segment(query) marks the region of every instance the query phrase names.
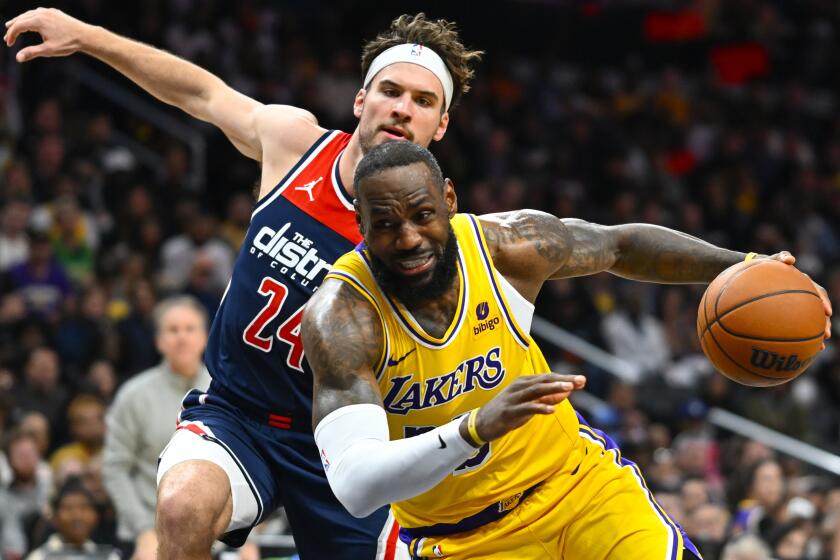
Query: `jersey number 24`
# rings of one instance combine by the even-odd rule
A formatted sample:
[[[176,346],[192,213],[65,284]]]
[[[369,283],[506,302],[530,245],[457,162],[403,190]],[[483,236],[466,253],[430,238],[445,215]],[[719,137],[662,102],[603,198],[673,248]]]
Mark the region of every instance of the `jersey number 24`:
[[[258,289],[258,293],[269,298],[266,304],[246,328],[243,334],[243,339],[246,344],[266,353],[272,352],[275,335],[263,336],[259,334],[264,330],[265,326],[279,315],[288,294],[288,290],[286,286],[270,277],[264,277]],[[284,321],[276,331],[276,338],[290,346],[286,360],[287,366],[302,372],[303,346],[300,336],[300,324],[304,306],[301,306]]]

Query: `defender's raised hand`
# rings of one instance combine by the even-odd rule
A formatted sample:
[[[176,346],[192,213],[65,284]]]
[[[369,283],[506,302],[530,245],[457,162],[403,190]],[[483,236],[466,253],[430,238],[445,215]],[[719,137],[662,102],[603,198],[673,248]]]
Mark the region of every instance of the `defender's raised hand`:
[[[56,57],[67,56],[76,52],[82,48],[82,41],[87,31],[91,26],[66,14],[59,10],[52,8],[38,8],[23,13],[6,22],[6,30],[4,41],[7,46],[12,46],[20,34],[27,32],[37,32],[41,37],[43,42],[37,45],[33,45],[22,49],[16,54],[16,60],[21,63],[40,57]]]

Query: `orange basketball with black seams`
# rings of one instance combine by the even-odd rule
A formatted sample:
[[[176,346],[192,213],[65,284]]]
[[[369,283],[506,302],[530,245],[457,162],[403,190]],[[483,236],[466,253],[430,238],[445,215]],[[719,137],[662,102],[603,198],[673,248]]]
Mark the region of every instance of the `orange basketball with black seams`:
[[[708,287],[700,303],[697,324],[698,334],[704,353],[717,369],[727,377],[741,384],[758,387],[778,385],[796,378],[810,365],[822,346],[825,323],[825,315],[821,299],[810,279],[794,267],[775,260],[756,259],[737,264],[722,272]]]

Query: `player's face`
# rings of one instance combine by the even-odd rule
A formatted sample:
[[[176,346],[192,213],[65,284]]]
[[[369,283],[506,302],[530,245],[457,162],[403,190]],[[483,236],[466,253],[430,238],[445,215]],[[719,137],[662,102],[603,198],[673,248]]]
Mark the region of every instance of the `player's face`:
[[[451,181],[447,180],[443,193],[436,184],[425,163],[415,163],[407,166],[388,169],[363,180],[363,188],[357,208],[357,218],[371,256],[373,271],[381,286],[408,306],[435,299],[452,287],[456,272],[457,242],[448,221],[457,209],[457,202]]]
[[[373,79],[369,88],[360,90],[354,102],[354,114],[359,120],[360,143],[363,154],[382,142],[397,140],[408,140],[426,147],[434,140],[440,140],[445,133],[449,119],[448,112],[442,111],[445,101],[443,88],[438,78],[426,68],[410,63],[396,63],[383,68]]]

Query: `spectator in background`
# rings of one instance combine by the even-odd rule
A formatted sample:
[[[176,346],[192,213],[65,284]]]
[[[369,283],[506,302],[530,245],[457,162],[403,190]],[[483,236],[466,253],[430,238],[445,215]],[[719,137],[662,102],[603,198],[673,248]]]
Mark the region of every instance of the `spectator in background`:
[[[736,504],[733,522],[733,533],[737,535],[744,532],[756,534],[765,539],[774,531],[784,513],[785,481],[780,464],[774,459],[761,459],[731,476],[729,498],[731,503]]]
[[[80,379],[85,371],[93,361],[103,356],[110,331],[106,319],[107,294],[101,286],[94,284],[78,297],[69,298],[65,301],[63,319],[56,325],[53,337],[53,344],[58,352],[65,375],[74,381]]]
[[[4,272],[13,266],[25,262],[29,254],[29,240],[26,234],[26,229],[31,211],[30,205],[24,200],[14,199],[7,202],[0,215],[0,272]]]
[[[720,560],[772,560],[769,549],[762,541],[755,537],[750,535],[746,535],[725,546]]]
[[[105,484],[117,507],[119,539],[135,545],[134,557],[138,560],[154,559],[157,545],[154,529],[155,519],[157,459],[175,429],[181,398],[194,387],[206,391],[211,377],[201,361],[207,338],[207,315],[199,302],[187,296],[179,296],[162,301],[154,311],[157,346],[164,359],[158,366],[139,374],[121,387],[108,415],[108,428],[104,457],[104,472]]]
[[[47,455],[50,443],[50,431],[49,424],[45,416],[38,412],[28,412],[20,421],[17,426],[17,430],[22,434],[30,436],[34,439],[40,460],[37,469],[37,479],[43,481],[47,487],[51,486],[52,472],[48,464],[44,459]],[[7,457],[0,452],[0,487],[7,487],[12,483],[14,476]]]
[[[48,420],[53,434],[58,430],[67,400],[68,393],[67,388],[59,384],[60,371],[57,354],[51,349],[46,347],[38,347],[29,354],[24,371],[25,377],[24,384],[16,386],[12,391],[12,400],[17,410],[22,412],[35,411],[42,413]]]
[[[6,182],[0,181],[0,202],[13,199],[31,200],[32,196],[32,178],[29,166],[23,159],[15,159],[10,162],[4,176]]]
[[[26,301],[29,311],[33,314],[51,321],[57,320],[60,310],[61,302],[73,291],[70,282],[65,272],[59,263],[55,261],[49,238],[45,232],[33,230],[29,235],[30,246],[28,259],[24,262],[10,268],[8,273],[12,289],[20,291]]]
[[[719,557],[728,535],[728,528],[730,520],[729,512],[722,505],[707,503],[697,507],[688,515],[687,522],[684,528],[691,539],[705,558],[714,559]]]
[[[131,311],[127,317],[118,323],[117,330],[120,339],[119,350],[120,355],[119,368],[122,375],[132,375],[140,371],[153,367],[159,361],[159,356],[155,342],[153,312],[157,299],[154,287],[148,280],[140,279],[130,289],[130,297]]]
[[[617,287],[618,303],[616,309],[603,318],[602,329],[604,339],[611,353],[638,366],[643,375],[648,376],[659,373],[670,363],[670,350],[661,321],[646,310],[644,303],[646,288],[643,284],[622,283]]]
[[[776,527],[768,536],[768,542],[771,547],[775,560],[798,560],[806,558],[806,551],[808,542],[812,535],[813,529],[808,521],[801,519],[795,518]]]
[[[35,164],[33,168],[33,193],[37,201],[47,201],[53,193],[53,187],[65,170],[66,162],[66,145],[62,136],[57,133],[51,132],[39,138],[35,147]]]
[[[234,251],[238,251],[244,239],[251,220],[251,213],[254,207],[252,196],[245,192],[240,192],[232,195],[227,206],[227,215],[225,220],[220,227],[220,235],[231,247]]]
[[[217,223],[215,218],[203,210],[195,208],[190,210],[191,214],[187,222],[187,232],[171,238],[165,242],[161,250],[162,262],[160,283],[164,288],[176,291],[184,289],[190,281],[190,274],[200,256],[211,264],[209,287],[220,296],[224,290],[231,276],[235,253],[231,247],[216,236]]]
[[[73,399],[68,406],[67,416],[70,433],[73,441],[57,449],[50,458],[50,465],[55,470],[59,470],[63,462],[67,460],[78,460],[85,468],[90,461],[101,453],[105,437],[105,405],[98,397],[88,394],[81,394]]]
[[[77,286],[84,287],[89,283],[94,273],[95,261],[95,253],[98,241],[98,235],[91,218],[83,214],[75,197],[68,195],[64,195],[53,202],[51,206],[51,224],[48,230],[57,260]]]
[[[90,539],[99,521],[99,517],[93,497],[78,478],[70,478],[61,486],[52,502],[52,521],[58,532],[49,537],[46,543],[28,555],[25,560],[43,560],[73,558],[83,558],[87,560],[119,560],[120,556],[112,547],[97,545]]]
[[[210,320],[214,317],[221,300],[221,292],[219,292],[214,280],[214,275],[215,265],[211,256],[203,252],[196,255],[193,261],[190,271],[187,284],[182,291],[183,294],[193,297],[204,307]]]
[[[41,514],[47,503],[50,490],[50,481],[39,476],[38,464],[41,460],[35,438],[19,431],[14,431],[10,435],[5,449],[12,475],[11,483],[0,491],[0,557],[9,560],[21,559],[28,547],[28,543],[26,527]]]
[[[96,360],[89,368],[87,372],[85,381],[97,397],[101,399],[104,403],[110,404],[113,400],[115,391],[117,387],[117,380],[113,365],[108,360]]]

